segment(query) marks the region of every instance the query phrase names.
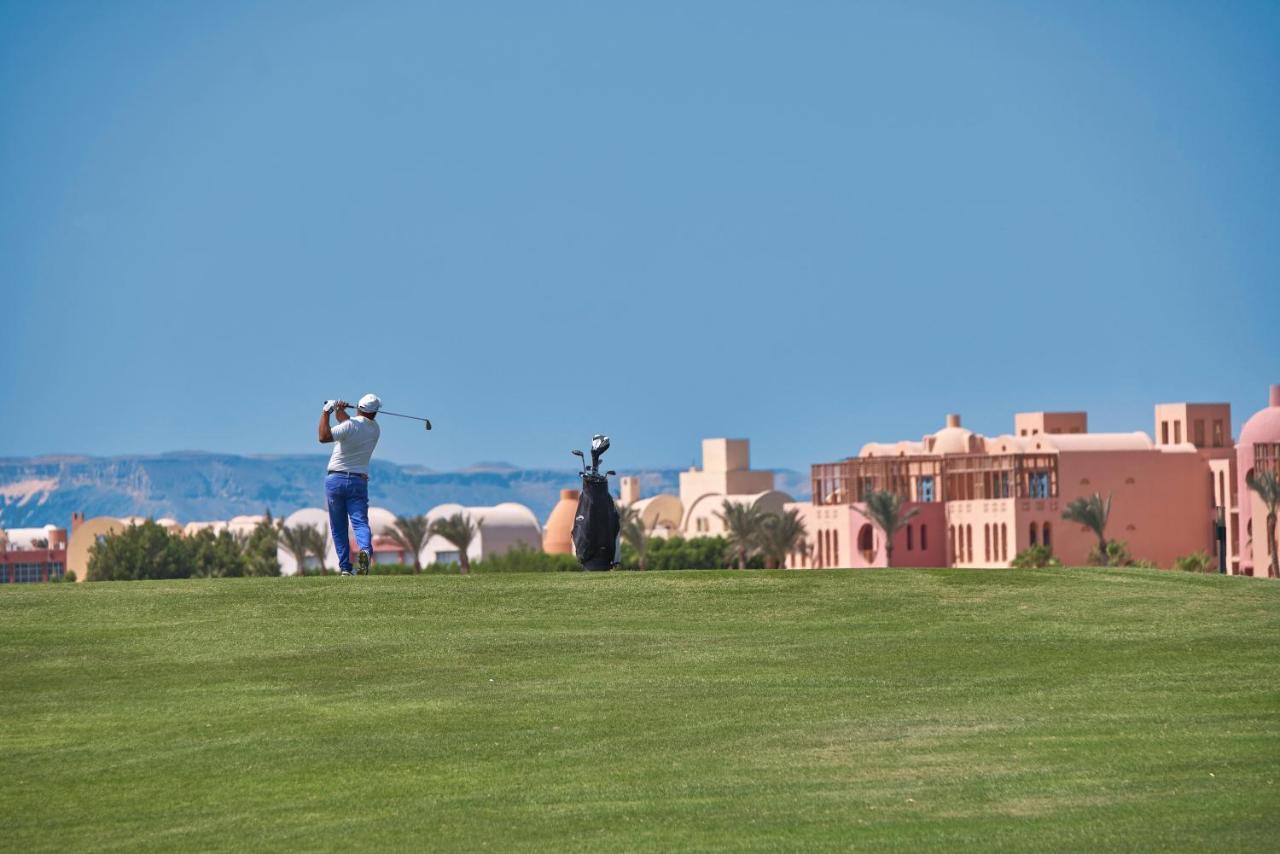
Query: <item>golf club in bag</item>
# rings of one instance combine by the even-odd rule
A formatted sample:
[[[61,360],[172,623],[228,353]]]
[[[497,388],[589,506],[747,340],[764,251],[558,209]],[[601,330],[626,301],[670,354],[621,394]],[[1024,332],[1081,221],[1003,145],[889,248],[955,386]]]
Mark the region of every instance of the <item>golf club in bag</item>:
[[[572,532],[575,554],[582,568],[589,571],[608,570],[620,563],[620,518],[609,488],[608,477],[617,474],[613,471],[599,472],[599,460],[611,445],[608,437],[598,433],[592,438],[591,453],[591,465],[588,470],[583,452],[575,449],[572,453],[582,459],[582,487]]]

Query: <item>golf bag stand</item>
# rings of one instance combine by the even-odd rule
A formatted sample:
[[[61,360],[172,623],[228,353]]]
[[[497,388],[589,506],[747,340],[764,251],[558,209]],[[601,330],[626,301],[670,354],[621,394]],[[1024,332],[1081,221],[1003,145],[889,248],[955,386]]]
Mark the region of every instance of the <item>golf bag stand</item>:
[[[580,565],[587,571],[606,571],[620,563],[620,524],[619,515],[609,488],[608,476],[614,471],[599,472],[599,459],[609,447],[609,438],[598,433],[592,440],[591,467],[587,470],[585,458],[581,475],[582,487],[572,532],[575,553]],[[581,451],[574,451],[575,455],[582,457]]]

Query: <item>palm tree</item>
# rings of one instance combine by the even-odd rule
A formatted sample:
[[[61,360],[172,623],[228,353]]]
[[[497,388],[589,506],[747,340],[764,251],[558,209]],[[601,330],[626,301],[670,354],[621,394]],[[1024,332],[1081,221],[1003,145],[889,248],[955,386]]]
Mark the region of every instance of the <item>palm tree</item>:
[[[872,490],[865,495],[863,514],[882,529],[885,536],[886,566],[892,566],[893,540],[898,530],[919,512],[919,508],[912,508],[904,511],[902,496],[893,492]]]
[[[735,503],[727,499],[723,503],[721,512],[714,513],[725,525],[730,550],[736,555],[739,569],[744,569],[751,553],[757,549],[766,513],[754,504],[742,503]]]
[[[387,537],[401,549],[412,554],[414,574],[418,574],[421,570],[420,554],[430,536],[430,524],[425,516],[398,516],[391,529],[387,533]]]
[[[1108,521],[1112,503],[1111,494],[1104,500],[1097,492],[1089,496],[1076,498],[1068,504],[1062,515],[1064,520],[1078,523],[1093,531],[1099,540],[1098,553],[1101,566],[1108,566],[1108,552],[1105,531]]]
[[[278,534],[278,544],[293,557],[297,565],[299,575],[303,574],[306,558],[312,554],[314,541],[317,534],[323,543],[324,536],[318,527],[300,524],[289,527],[282,527]],[[323,563],[323,550],[320,558]]]
[[[793,508],[781,514],[768,514],[765,518],[760,535],[760,549],[765,558],[766,567],[772,568],[784,567],[787,557],[804,543],[807,537],[807,530],[798,510]]]
[[[1280,503],[1280,479],[1275,472],[1265,471],[1260,474],[1250,471],[1246,477],[1247,486],[1258,495],[1267,509],[1266,524],[1266,534],[1270,557],[1267,578],[1280,577],[1280,557],[1277,553],[1277,508]]]
[[[638,569],[642,571],[646,569],[646,554],[651,532],[645,528],[641,515],[633,506],[625,506],[620,509],[620,530],[623,540],[632,548],[636,555]]]
[[[319,526],[308,526],[306,535],[308,539],[309,553],[314,556],[317,560],[321,574],[328,574],[329,570],[325,565],[328,540],[325,530]]]
[[[429,534],[433,536],[440,536],[458,549],[461,574],[468,574],[470,567],[468,550],[480,530],[480,524],[474,523],[464,512],[458,512],[449,517],[436,519],[429,524]]]

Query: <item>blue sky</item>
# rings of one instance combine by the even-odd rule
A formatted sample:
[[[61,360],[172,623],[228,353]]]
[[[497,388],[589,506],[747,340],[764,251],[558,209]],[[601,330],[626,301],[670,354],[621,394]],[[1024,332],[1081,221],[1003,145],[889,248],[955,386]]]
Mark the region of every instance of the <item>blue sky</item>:
[[[446,469],[489,459],[564,467],[593,430],[612,433],[614,466],[688,465],[702,436],[750,436],[758,465],[798,468],[855,453],[863,441],[917,438],[955,410],[982,432],[1009,431],[1015,410],[1089,409],[1093,430],[1149,430],[1156,401],[1229,400],[1238,426],[1280,378],[1280,3],[343,3],[1,2],[0,15],[0,285],[4,315],[0,392],[8,406],[0,454],[127,453],[188,449],[258,453],[315,451],[314,421],[323,398],[377,391],[390,409],[430,415],[433,434],[396,422],[384,427],[383,457]]]

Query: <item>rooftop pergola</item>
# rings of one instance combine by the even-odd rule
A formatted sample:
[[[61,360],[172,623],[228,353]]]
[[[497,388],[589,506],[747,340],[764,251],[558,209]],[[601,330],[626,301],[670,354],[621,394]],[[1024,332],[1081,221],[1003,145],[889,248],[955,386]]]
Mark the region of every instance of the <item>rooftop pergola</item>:
[[[1058,497],[1058,458],[1056,454],[966,454],[941,456],[862,457],[811,466],[813,504],[821,506],[843,505],[862,502],[870,491],[890,491],[911,502],[993,499],[997,498]]]

